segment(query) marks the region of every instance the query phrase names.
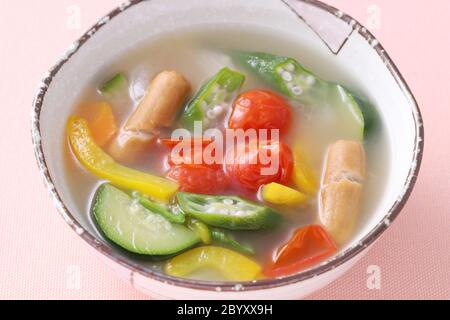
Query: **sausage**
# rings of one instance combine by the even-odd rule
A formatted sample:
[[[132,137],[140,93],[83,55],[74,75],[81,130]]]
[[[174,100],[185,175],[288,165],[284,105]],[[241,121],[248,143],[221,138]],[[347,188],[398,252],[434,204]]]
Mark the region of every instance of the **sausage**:
[[[122,163],[127,164],[135,162],[137,158],[150,148],[152,144],[156,139],[156,135],[151,133],[127,131],[122,128],[117,136],[112,142],[109,147],[108,151],[111,156],[118,161]]]
[[[352,181],[363,182],[365,175],[365,152],[361,143],[355,141],[345,140],[340,140],[329,146],[323,182],[324,186],[334,181],[336,182],[346,178]]]
[[[148,133],[152,133],[154,129],[158,128],[171,126],[180,108],[190,92],[191,88],[190,83],[180,74],[175,71],[163,71],[156,76],[151,82],[149,86],[146,94],[133,114],[128,119],[124,127],[128,131],[143,131]]]
[[[138,156],[151,146],[156,137],[156,130],[165,127],[170,127],[173,123],[177,114],[190,92],[191,88],[190,83],[180,74],[175,71],[163,71],[157,75],[150,83],[146,94],[136,109],[127,120],[117,136],[111,144],[109,148],[109,153],[117,160],[124,163],[134,162]]]
[[[347,140],[339,140],[329,147],[327,156],[325,166],[319,198],[319,217],[321,222],[333,238],[339,244],[343,244],[348,240],[355,226],[357,220],[361,205],[363,186],[363,182],[365,178],[365,153],[363,145],[359,142]]]

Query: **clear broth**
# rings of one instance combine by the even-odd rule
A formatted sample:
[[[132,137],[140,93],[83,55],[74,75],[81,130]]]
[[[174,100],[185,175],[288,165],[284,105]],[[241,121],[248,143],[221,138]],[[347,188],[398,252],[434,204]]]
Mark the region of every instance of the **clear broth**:
[[[99,70],[98,75],[91,85],[85,88],[84,93],[79,100],[80,104],[87,102],[102,100],[97,90],[99,84],[118,72],[125,72],[130,84],[130,98],[112,105],[118,121],[122,124],[134,109],[144,94],[147,86],[153,76],[164,69],[176,70],[189,79],[195,91],[204,82],[224,66],[242,70],[239,66],[234,65],[227,54],[231,49],[266,52],[293,57],[322,78],[334,81],[354,89],[359,92],[364,92],[364,84],[358,84],[341,68],[333,63],[329,57],[314,51],[304,44],[296,43],[286,37],[267,29],[249,28],[244,29],[231,26],[211,30],[187,29],[163,35],[158,39],[135,48],[120,58],[106,70]],[[251,245],[257,253],[254,258],[263,265],[269,261],[276,250],[288,241],[295,230],[302,226],[318,222],[316,201],[306,209],[288,210],[284,208],[276,208],[284,217],[284,224],[277,230],[232,232],[238,240]],[[307,136],[309,151],[315,171],[321,173],[326,150],[328,145],[341,138],[345,138],[342,134],[323,125],[323,117],[315,115],[310,110],[292,102],[295,112],[292,126],[285,140],[291,145],[301,137]],[[381,127],[373,137],[365,142],[367,157],[367,177],[364,189],[363,204],[358,223],[360,228],[364,225],[380,198],[388,173],[389,145],[384,131]],[[66,168],[69,175],[70,188],[77,202],[83,205],[87,219],[92,225],[93,229],[98,230],[91,218],[90,207],[95,191],[101,182],[83,169],[72,155],[68,146],[65,146]],[[163,176],[167,169],[164,160],[166,151],[157,147],[150,154],[145,156],[135,168]],[[242,91],[257,88],[270,88],[252,75],[246,72],[247,78]],[[149,261],[122,251],[124,255],[149,268],[160,268],[162,263]],[[198,279],[221,280],[217,276],[211,277],[210,272],[201,272],[191,276]],[[74,113],[78,112],[78,107],[74,105]],[[98,231],[97,236],[103,238]]]

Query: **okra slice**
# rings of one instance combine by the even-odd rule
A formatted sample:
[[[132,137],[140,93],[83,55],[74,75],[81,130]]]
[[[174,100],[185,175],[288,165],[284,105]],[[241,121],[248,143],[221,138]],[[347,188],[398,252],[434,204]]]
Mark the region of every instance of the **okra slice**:
[[[230,235],[224,231],[219,229],[215,228],[211,230],[211,235],[213,240],[216,244],[225,246],[238,252],[248,255],[254,255],[255,253],[254,249],[250,246],[244,245],[237,241]]]
[[[162,216],[172,223],[181,224],[185,223],[185,218],[184,214],[177,205],[169,205],[154,201],[145,196],[138,193],[133,193],[133,197],[138,200],[141,205],[154,214],[158,214]]]
[[[195,121],[202,121],[203,128],[208,128],[214,124],[218,119],[225,115],[227,110],[245,81],[245,75],[237,71],[235,71],[225,67],[218,72],[212,79],[205,83],[186,107],[181,119],[184,126],[188,128],[192,129]]]
[[[303,67],[299,62],[292,58],[263,53],[235,52],[233,57],[235,61],[255,74],[275,89],[306,106],[313,107],[330,107],[348,114],[348,120],[352,134],[346,137],[348,138],[363,139],[364,130],[364,118],[358,103],[348,90],[338,84],[323,80],[312,72]]]
[[[271,228],[277,225],[281,218],[281,216],[268,207],[262,206],[235,196],[214,196],[195,194],[182,192],[178,192],[176,196],[179,205],[183,212],[211,226],[220,227],[232,230],[255,230]]]
[[[313,73],[306,69],[295,60],[291,58],[264,53],[237,52],[233,55],[237,62],[256,74],[279,91],[298,101],[303,102],[308,99],[308,96],[312,93],[311,90],[316,91],[325,85],[324,81],[317,77]]]

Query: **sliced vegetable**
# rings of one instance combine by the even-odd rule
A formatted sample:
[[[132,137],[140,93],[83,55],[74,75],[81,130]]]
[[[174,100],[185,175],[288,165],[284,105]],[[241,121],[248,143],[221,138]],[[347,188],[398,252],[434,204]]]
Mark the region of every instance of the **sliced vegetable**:
[[[254,261],[240,254],[225,248],[210,246],[206,246],[193,249],[175,257],[165,264],[164,270],[166,274],[177,277],[188,277],[196,271],[207,269],[212,269],[219,272],[227,281],[249,281],[254,280],[260,277],[261,267]]]
[[[197,143],[202,145],[204,147],[208,145],[214,141],[210,139],[203,137],[199,137],[197,138],[192,138],[186,141],[184,139],[183,141],[167,138],[159,139],[159,143],[166,146],[167,147],[172,148],[179,144],[188,145],[193,148]]]
[[[348,124],[346,124],[346,138],[355,138],[362,139],[364,134],[364,119],[360,107],[351,94],[343,87],[335,83],[324,81],[305,68],[295,60],[291,58],[269,54],[267,53],[237,52],[234,56],[236,61],[259,76],[274,88],[305,105],[313,107],[328,107],[346,113],[348,120]]]
[[[91,133],[86,120],[78,117],[73,116],[69,118],[67,125],[67,133],[70,145],[75,155],[84,167],[98,177],[104,179],[108,180],[116,186],[125,188],[131,190],[135,190],[160,201],[166,202],[170,200],[178,189],[178,184],[172,181],[128,168],[118,164],[108,155],[93,141]]]
[[[327,230],[338,244],[344,244],[350,237],[356,224],[361,205],[363,183],[365,176],[365,153],[364,148],[361,143],[353,141],[339,140],[329,147],[325,165],[324,175],[319,200],[320,204],[319,209],[319,216],[320,220]]]
[[[202,165],[213,168],[222,168],[222,161],[213,161],[216,154],[216,146],[213,140],[201,138],[191,138],[193,139],[178,141],[179,140],[164,139],[160,139],[160,143],[172,149],[168,156],[168,163],[171,167],[179,165]],[[210,160],[207,164],[206,157],[210,157]],[[174,147],[180,147],[177,149]]]
[[[375,107],[367,98],[355,93],[352,91],[347,89],[348,91],[359,106],[363,115],[364,121],[364,134],[365,138],[368,138],[375,132],[380,128],[381,122],[380,115]]]
[[[303,103],[310,103],[312,97],[316,98],[322,96],[324,87],[326,89],[327,83],[316,76],[311,72],[303,67],[295,60],[291,58],[258,52],[236,52],[233,56],[236,62],[253,72],[275,88],[290,97]]]
[[[294,206],[299,205],[305,205],[308,201],[308,196],[296,190],[280,184],[276,183],[271,183],[262,187],[261,195],[263,199],[267,202],[278,205]]]
[[[194,97],[188,104],[181,119],[184,126],[192,129],[195,121],[202,121],[203,128],[208,128],[212,125],[219,119],[226,115],[228,106],[231,104],[245,80],[245,76],[241,73],[225,67],[218,72],[212,79],[205,83]]]
[[[237,147],[227,150],[225,161],[225,166],[226,172],[231,181],[243,188],[254,191],[258,190],[260,186],[273,182],[284,183],[288,183],[291,178],[293,164],[292,151],[285,143],[275,140],[263,141],[244,143],[239,144]]]
[[[293,173],[292,177],[296,187],[304,193],[312,196],[316,194],[318,190],[319,184],[319,179],[308,158],[302,145],[299,144],[294,147],[293,153],[294,161]]]
[[[185,218],[184,213],[180,210],[178,206],[174,205],[169,205],[162,203],[157,202],[150,199],[149,198],[139,194],[134,195],[138,200],[141,205],[151,212],[160,215],[172,223],[182,224],[185,222]]]
[[[107,144],[117,132],[118,128],[116,119],[114,115],[110,104],[104,101],[100,101],[87,105],[86,106],[83,111],[83,115],[86,115],[86,120],[88,121],[91,132],[94,140],[99,146],[103,146]]]
[[[322,227],[318,225],[310,225],[297,230],[291,240],[278,251],[273,262],[264,270],[264,274],[269,277],[278,277],[285,276],[296,273],[317,263],[332,255],[337,251],[337,247]]]
[[[243,254],[249,255],[253,255],[255,252],[253,248],[249,246],[244,245],[235,240],[233,237],[224,231],[219,229],[212,229],[211,232],[212,238],[215,244],[222,245],[234,250]]]
[[[285,99],[271,91],[265,90],[250,90],[240,95],[235,101],[233,105],[233,111],[230,117],[228,127],[235,129],[253,129],[257,130],[262,129],[279,129],[282,134],[287,131],[291,122],[291,107]]]
[[[187,227],[191,230],[198,235],[204,244],[211,244],[212,240],[212,233],[207,225],[200,221],[194,218],[188,218],[187,221]]]
[[[225,190],[228,185],[228,179],[223,171],[221,167],[216,167],[205,165],[200,165],[182,164],[171,167],[167,173],[167,177],[178,183],[181,191],[191,192],[205,194],[216,194]]]
[[[360,107],[352,95],[341,85],[329,82],[328,87],[327,95],[322,104],[323,107],[334,111],[340,115],[335,118],[340,122],[336,123],[336,120],[332,121],[330,125],[336,128],[336,130],[342,138],[362,141],[364,138],[364,132],[365,124],[363,115]]]
[[[109,184],[104,184],[97,191],[92,210],[95,219],[98,225],[107,238],[128,251],[139,254],[148,255],[167,255],[176,253],[191,247],[199,242],[200,238],[193,232],[184,226],[179,224],[172,224],[160,215],[152,213],[135,201],[126,193]]]
[[[126,76],[122,73],[121,73],[116,74],[116,75],[101,86],[100,91],[103,95],[110,96],[118,96],[127,94],[128,90],[128,82]]]
[[[211,196],[182,192],[178,192],[176,196],[181,209],[186,213],[209,225],[234,230],[255,230],[273,227],[277,225],[281,217],[271,209],[243,199],[239,197],[231,196]]]

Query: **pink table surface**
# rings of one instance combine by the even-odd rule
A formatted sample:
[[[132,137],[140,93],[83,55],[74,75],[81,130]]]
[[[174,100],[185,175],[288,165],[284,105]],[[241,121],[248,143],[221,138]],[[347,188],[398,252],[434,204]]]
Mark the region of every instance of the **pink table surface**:
[[[44,74],[64,50],[101,16],[120,3],[120,0],[20,0],[12,1],[0,0],[0,124],[0,299],[144,299],[148,298],[117,278],[75,234],[62,220],[53,205],[39,175],[31,147],[29,117],[32,99],[38,83]],[[347,274],[332,284],[312,295],[311,299],[334,299],[338,298],[361,299],[450,298],[450,143],[448,139],[450,111],[450,32],[450,0],[419,1],[397,0],[327,0],[333,5],[350,14],[369,27],[384,45],[400,69],[418,100],[424,117],[426,132],[426,148],[421,173],[412,196],[400,216],[366,256]],[[372,289],[367,284],[369,266],[376,266],[381,273],[380,289]],[[80,28],[75,28],[70,19],[73,8],[79,8],[81,13]]]

